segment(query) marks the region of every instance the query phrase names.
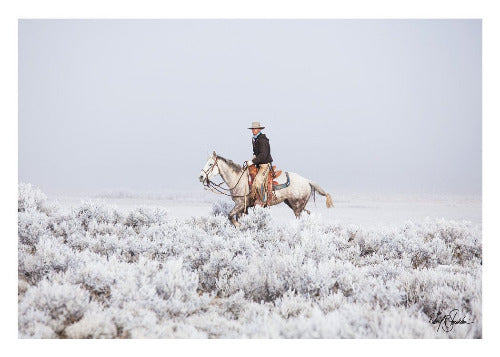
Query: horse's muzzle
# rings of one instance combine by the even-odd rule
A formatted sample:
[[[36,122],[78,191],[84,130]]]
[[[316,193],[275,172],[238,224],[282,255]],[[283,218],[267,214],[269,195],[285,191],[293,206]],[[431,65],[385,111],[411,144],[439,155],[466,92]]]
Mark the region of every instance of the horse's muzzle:
[[[202,175],[199,176],[199,181],[202,182],[204,181],[204,176]]]

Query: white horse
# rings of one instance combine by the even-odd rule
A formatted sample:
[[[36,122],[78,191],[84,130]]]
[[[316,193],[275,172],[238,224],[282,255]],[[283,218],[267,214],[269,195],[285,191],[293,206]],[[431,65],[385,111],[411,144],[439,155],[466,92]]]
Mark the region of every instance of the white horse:
[[[217,155],[214,151],[211,155],[209,154],[207,161],[199,176],[200,181],[208,186],[213,178],[220,174],[222,179],[229,188],[229,194],[235,203],[235,205],[228,215],[229,220],[237,227],[241,225],[235,220],[247,211],[248,207],[253,207],[256,201],[250,198],[249,177],[248,169],[244,169],[239,165],[230,160]],[[311,195],[316,191],[326,197],[326,204],[327,208],[333,207],[331,196],[327,193],[317,184],[295,173],[289,172],[282,174],[279,178],[281,181],[289,179],[289,185],[281,189],[273,191],[273,195],[269,194],[268,205],[274,205],[284,202],[291,208],[297,218],[301,215],[302,211],[310,212],[304,208],[308,202]]]

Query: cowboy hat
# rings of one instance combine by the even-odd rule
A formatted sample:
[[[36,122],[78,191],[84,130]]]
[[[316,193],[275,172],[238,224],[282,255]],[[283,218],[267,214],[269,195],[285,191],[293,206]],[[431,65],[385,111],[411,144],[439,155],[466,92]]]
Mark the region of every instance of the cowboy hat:
[[[260,126],[260,122],[252,122],[252,127],[248,128],[249,129],[263,129],[266,127]]]

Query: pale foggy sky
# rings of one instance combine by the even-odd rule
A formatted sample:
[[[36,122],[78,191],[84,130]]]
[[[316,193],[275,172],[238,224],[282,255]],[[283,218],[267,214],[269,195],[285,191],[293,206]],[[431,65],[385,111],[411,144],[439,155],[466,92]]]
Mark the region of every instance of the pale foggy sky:
[[[278,167],[311,178],[330,191],[457,193],[476,194],[481,192],[481,20],[38,20],[20,20],[19,25],[19,181],[33,183],[47,192],[99,192],[103,190],[124,189],[140,191],[202,191],[197,178],[210,150],[241,163],[251,157],[251,132],[246,128],[254,121],[261,121],[270,140],[274,162]]]

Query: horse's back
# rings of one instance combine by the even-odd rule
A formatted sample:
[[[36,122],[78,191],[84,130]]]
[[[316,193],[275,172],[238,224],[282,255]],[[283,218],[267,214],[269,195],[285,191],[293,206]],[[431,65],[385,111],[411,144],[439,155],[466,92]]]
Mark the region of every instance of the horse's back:
[[[288,172],[290,179],[290,185],[295,182],[295,186],[305,187],[307,188],[311,187],[309,185],[310,180],[304,177],[299,174],[292,172]]]
[[[287,173],[290,181],[290,185],[283,189],[275,191],[276,197],[281,201],[285,199],[292,199],[307,196],[311,193],[311,188],[309,184],[310,180],[309,180],[298,174],[293,172],[285,171],[283,172]],[[286,174],[282,174],[279,181],[284,179],[286,182]]]

